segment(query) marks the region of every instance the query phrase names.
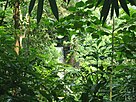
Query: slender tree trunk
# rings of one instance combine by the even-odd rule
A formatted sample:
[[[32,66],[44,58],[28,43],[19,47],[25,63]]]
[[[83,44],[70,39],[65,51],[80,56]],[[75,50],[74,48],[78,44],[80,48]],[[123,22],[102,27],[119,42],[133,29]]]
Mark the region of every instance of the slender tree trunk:
[[[19,7],[20,9],[20,4],[19,0],[15,0],[14,5],[14,7],[13,14],[14,12],[13,17],[14,21],[15,35],[15,40],[16,40],[15,44],[15,48],[14,49],[17,55],[19,55],[20,45],[20,39],[19,41],[20,37],[20,23],[19,25],[20,18]],[[12,94],[13,96],[17,96],[17,88],[13,88],[12,90]],[[15,80],[13,80],[13,83],[16,84]]]
[[[16,0],[14,4],[14,12],[13,10],[14,14],[13,17],[14,21],[15,35],[16,42],[15,45],[15,51],[17,54],[18,55],[19,55],[20,45],[20,40],[19,42],[20,36],[19,38],[20,33],[19,35],[19,30],[20,26],[19,28],[20,24],[19,23],[20,19],[20,15],[19,11],[20,5],[19,0]]]

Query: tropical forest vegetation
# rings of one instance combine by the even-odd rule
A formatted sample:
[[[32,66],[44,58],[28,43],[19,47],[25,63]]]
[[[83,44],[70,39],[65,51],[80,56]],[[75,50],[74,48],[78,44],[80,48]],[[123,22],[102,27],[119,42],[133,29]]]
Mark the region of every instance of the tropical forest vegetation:
[[[0,102],[136,102],[136,0],[0,0]]]

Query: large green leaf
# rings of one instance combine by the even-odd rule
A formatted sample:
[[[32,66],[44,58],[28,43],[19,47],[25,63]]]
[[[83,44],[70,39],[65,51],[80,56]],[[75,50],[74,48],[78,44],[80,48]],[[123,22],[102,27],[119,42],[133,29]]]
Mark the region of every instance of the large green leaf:
[[[133,0],[127,0],[132,4],[130,5],[135,5],[136,7],[136,0],[135,1]]]
[[[110,8],[111,0],[105,0],[103,7],[102,7],[100,19],[104,22],[103,23],[105,22],[109,12]]]
[[[117,17],[119,16],[119,7],[118,0],[112,0],[111,4],[112,2],[111,11],[111,20],[114,14],[114,9]]]
[[[103,0],[98,0],[98,1],[95,8],[98,7],[98,6],[102,1]]]
[[[113,0],[113,3],[115,10],[116,15],[118,18],[119,14],[119,7],[118,0]]]
[[[130,15],[129,10],[127,6],[126,0],[119,0],[119,1],[121,5],[121,6],[125,12],[129,15]]]
[[[33,10],[35,3],[36,0],[31,0],[29,6],[29,13],[30,15],[32,10]]]
[[[39,23],[42,16],[43,10],[43,6],[44,0],[38,0],[38,4],[37,13],[37,23]]]
[[[104,0],[103,6],[101,11],[101,15],[100,18],[103,22],[104,23],[105,22],[109,12],[111,10],[110,14],[111,12],[111,18],[112,18],[114,14],[114,9],[117,17],[119,16],[119,2],[121,6],[125,12],[129,15],[130,15],[126,0]],[[136,1],[134,0],[128,0],[129,3],[136,6]],[[98,0],[96,6],[96,8],[99,4],[100,6],[100,4],[103,0]]]
[[[49,1],[51,8],[52,11],[57,20],[59,20],[58,8],[57,7],[56,0],[49,0]]]
[[[102,11],[101,9],[101,17],[100,17],[104,24],[104,22],[105,22],[110,10],[111,7],[111,18],[112,18],[114,14],[114,9],[116,14],[117,18],[119,15],[119,5],[118,3],[120,2],[120,4],[124,11],[129,15],[130,15],[126,0],[119,0],[119,1],[117,0],[104,0]],[[51,8],[52,11],[57,20],[59,20],[58,8],[57,7],[56,0],[49,0],[49,1]],[[43,1],[45,0],[38,0],[38,4],[37,17],[37,22],[39,23],[42,16],[43,6]],[[30,1],[29,10],[29,14],[31,14],[31,10],[32,11],[35,4],[35,1],[37,0],[32,0]],[[128,0],[130,4],[135,5],[136,5],[136,1],[134,0]],[[103,0],[97,0],[96,7],[99,5],[100,5],[100,4]],[[71,1],[69,0],[64,0],[64,1],[69,3]]]
[[[114,12],[114,5],[112,3],[111,10],[111,19],[112,19]]]
[[[43,11],[44,1],[45,0],[38,0],[38,4],[37,13],[37,23],[39,23],[41,19]],[[59,20],[58,8],[57,7],[56,0],[49,0],[49,1],[51,8],[52,11],[57,20]],[[37,0],[31,0],[29,6],[29,13],[30,15],[33,9],[35,4],[35,2]],[[69,2],[69,1],[68,0],[68,2]]]
[[[70,1],[71,0],[68,0],[68,5]]]
[[[83,7],[85,5],[83,1],[78,2],[76,3],[76,7]]]
[[[68,2],[69,5],[70,0],[63,0],[64,2]]]

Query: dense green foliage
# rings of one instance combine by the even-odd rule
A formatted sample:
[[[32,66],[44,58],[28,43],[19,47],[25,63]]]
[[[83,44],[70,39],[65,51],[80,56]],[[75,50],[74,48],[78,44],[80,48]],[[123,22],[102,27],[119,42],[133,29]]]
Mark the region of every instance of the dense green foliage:
[[[69,6],[68,6],[62,2],[58,1],[58,9],[63,10],[59,14],[66,14],[59,17],[61,17],[58,22],[51,14],[51,9],[47,7],[47,1],[43,7],[43,11],[36,0],[36,8],[33,8],[33,12],[29,20],[28,12],[29,12],[28,8],[29,2],[24,0],[20,4],[20,27],[17,29],[15,29],[13,19],[13,7],[9,7],[4,10],[3,9],[6,3],[6,0],[2,0],[1,3],[0,19],[2,22],[0,26],[0,101],[3,102],[110,102],[108,101],[117,102],[135,102],[136,100],[136,29],[136,7],[128,5],[130,9],[130,16],[126,15],[120,8],[120,17],[112,20],[108,19],[106,23],[102,26],[100,19],[99,8],[94,10],[96,2],[94,3],[87,0],[81,1],[76,3],[73,1],[70,2]],[[14,49],[19,46],[15,46],[16,38],[16,33],[19,33],[20,36],[25,34],[25,38],[20,39],[20,44],[22,44],[19,49],[19,53],[18,55]],[[56,46],[60,46],[64,48],[64,64],[57,60],[62,54],[56,50]],[[53,6],[53,1],[49,0],[53,13],[55,13]],[[42,17],[41,22],[40,20],[42,12],[45,12]],[[37,27],[36,18],[40,22]],[[35,11],[38,8],[40,12]],[[14,6],[11,4],[14,2],[11,2],[10,6]],[[57,18],[58,14],[54,14]],[[39,2],[43,3],[39,0]],[[110,99],[112,96],[112,100]]]
[[[96,8],[97,7],[102,3],[103,7],[102,7],[100,19],[104,22],[103,23],[105,22],[109,13],[110,10],[111,12],[110,11],[111,19],[114,15],[114,11],[115,13],[118,18],[119,14],[119,5],[121,5],[121,6],[125,12],[129,15],[130,15],[129,10],[127,4],[128,3],[132,4],[130,5],[135,5],[136,7],[136,3],[135,0],[103,0],[105,1],[101,0],[87,0],[87,4],[91,4],[93,6],[94,4]],[[37,16],[37,23],[39,23],[40,19],[41,19],[43,10],[44,0],[38,0]],[[53,13],[56,18],[59,19],[58,10],[56,2],[56,0],[48,0],[49,2]],[[30,1],[29,10],[29,15],[33,9],[36,0],[32,0]],[[68,3],[69,4],[71,0],[62,0]]]

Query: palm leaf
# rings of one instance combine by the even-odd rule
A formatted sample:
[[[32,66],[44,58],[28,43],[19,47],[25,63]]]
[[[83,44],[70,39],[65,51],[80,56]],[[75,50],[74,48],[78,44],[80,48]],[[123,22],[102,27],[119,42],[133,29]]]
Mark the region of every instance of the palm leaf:
[[[111,19],[112,19],[114,12],[114,6],[112,2],[111,13]]]
[[[121,5],[121,6],[125,12],[129,15],[130,15],[129,10],[127,5],[126,0],[119,0],[119,1]]]
[[[68,0],[68,5],[70,2],[70,0]]]
[[[102,7],[100,20],[102,20],[103,24],[105,22],[109,12],[111,3],[111,0],[105,0],[104,3],[103,7]]]
[[[132,4],[130,5],[135,5],[136,7],[136,1],[132,0],[127,0]]]
[[[98,0],[96,5],[95,8],[98,7],[98,6],[102,1],[103,0]]]
[[[126,0],[104,0],[103,6],[101,12],[100,21],[101,19],[103,23],[106,21],[108,14],[110,10],[111,7],[111,18],[112,18],[114,14],[114,9],[117,17],[119,16],[119,1],[120,3],[120,4],[124,11],[129,15],[130,15]],[[128,0],[131,4],[136,6],[136,0]],[[103,0],[98,0],[96,6],[97,7],[102,1]]]
[[[59,20],[58,8],[57,7],[56,0],[49,0],[49,1],[51,8],[52,11],[57,20]]]
[[[113,3],[115,10],[116,15],[118,18],[119,14],[119,7],[118,0],[113,0]]]
[[[43,6],[44,0],[38,0],[38,4],[37,13],[37,23],[39,23],[41,19],[43,11]]]
[[[70,0],[63,0],[64,2],[68,2],[69,5]]]
[[[30,15],[34,7],[35,3],[36,0],[31,0],[29,6],[29,13]]]

